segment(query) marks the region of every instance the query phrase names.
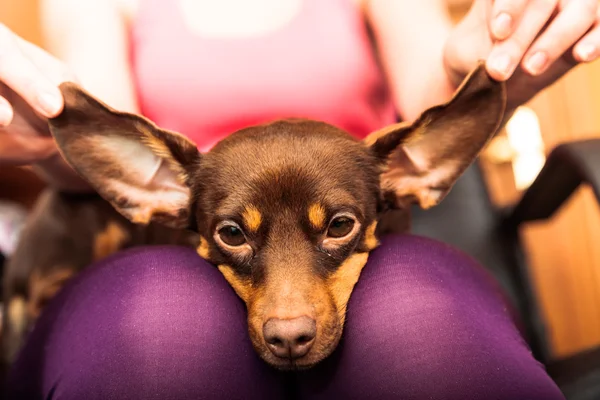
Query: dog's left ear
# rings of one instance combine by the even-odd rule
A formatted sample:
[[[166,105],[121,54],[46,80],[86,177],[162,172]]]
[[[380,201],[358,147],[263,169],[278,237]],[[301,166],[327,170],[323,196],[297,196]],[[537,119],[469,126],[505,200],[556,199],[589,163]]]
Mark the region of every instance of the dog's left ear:
[[[132,114],[119,112],[102,103],[73,83],[64,83],[60,86],[65,102],[63,113],[49,121],[50,129],[65,160],[103,197],[128,219],[135,223],[146,224],[153,221],[175,228],[187,228],[191,219],[192,181],[201,157],[196,145],[181,135],[161,129],[145,118]]]
[[[484,64],[480,63],[478,67],[466,78],[453,97],[448,103],[428,109],[412,124],[399,123],[373,133],[364,140],[385,166],[381,176],[381,185],[384,196],[389,199],[391,194],[396,207],[404,208],[414,201],[424,209],[437,205],[449,191],[455,182],[468,166],[472,163],[488,141],[497,131],[504,115],[506,101],[505,84],[491,80],[485,69]]]

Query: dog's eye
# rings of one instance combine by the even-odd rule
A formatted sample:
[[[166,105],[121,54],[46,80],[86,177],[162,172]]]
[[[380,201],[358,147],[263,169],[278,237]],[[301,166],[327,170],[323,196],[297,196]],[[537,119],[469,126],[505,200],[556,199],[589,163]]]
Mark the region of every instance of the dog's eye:
[[[353,229],[355,222],[353,219],[345,216],[340,216],[333,219],[329,226],[327,233],[328,237],[337,238],[341,238],[347,236]]]
[[[232,225],[226,225],[218,230],[218,234],[221,240],[227,245],[234,247],[240,246],[246,243],[246,239],[244,234],[240,228],[236,226]]]

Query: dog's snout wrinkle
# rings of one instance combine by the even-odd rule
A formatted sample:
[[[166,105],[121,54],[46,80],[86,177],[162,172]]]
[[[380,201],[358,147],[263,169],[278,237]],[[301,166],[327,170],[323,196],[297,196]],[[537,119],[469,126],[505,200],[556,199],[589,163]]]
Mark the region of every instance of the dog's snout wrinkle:
[[[290,319],[281,319],[271,318],[263,325],[263,335],[268,348],[276,356],[280,358],[287,358],[294,360],[302,357],[309,352],[315,340],[316,334],[316,323],[314,319],[306,316]]]

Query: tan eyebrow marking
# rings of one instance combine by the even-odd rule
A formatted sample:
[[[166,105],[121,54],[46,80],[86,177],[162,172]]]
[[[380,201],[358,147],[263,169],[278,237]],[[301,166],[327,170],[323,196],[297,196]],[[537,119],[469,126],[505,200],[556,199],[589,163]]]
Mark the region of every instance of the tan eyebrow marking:
[[[251,231],[256,232],[259,228],[262,222],[262,216],[259,210],[253,205],[248,205],[245,209],[242,215],[246,225]]]
[[[308,217],[311,224],[314,228],[319,229],[323,229],[325,222],[325,209],[320,203],[314,203],[309,206],[308,212]]]

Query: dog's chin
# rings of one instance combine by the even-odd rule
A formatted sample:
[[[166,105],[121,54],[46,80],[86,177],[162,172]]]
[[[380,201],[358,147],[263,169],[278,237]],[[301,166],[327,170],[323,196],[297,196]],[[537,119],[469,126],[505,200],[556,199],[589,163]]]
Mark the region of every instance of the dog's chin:
[[[329,354],[318,357],[313,357],[310,353],[305,356],[298,359],[293,360],[289,358],[283,358],[277,357],[271,354],[266,356],[267,357],[262,357],[264,361],[274,368],[275,368],[281,371],[300,371],[307,370],[313,367],[326,358]]]

